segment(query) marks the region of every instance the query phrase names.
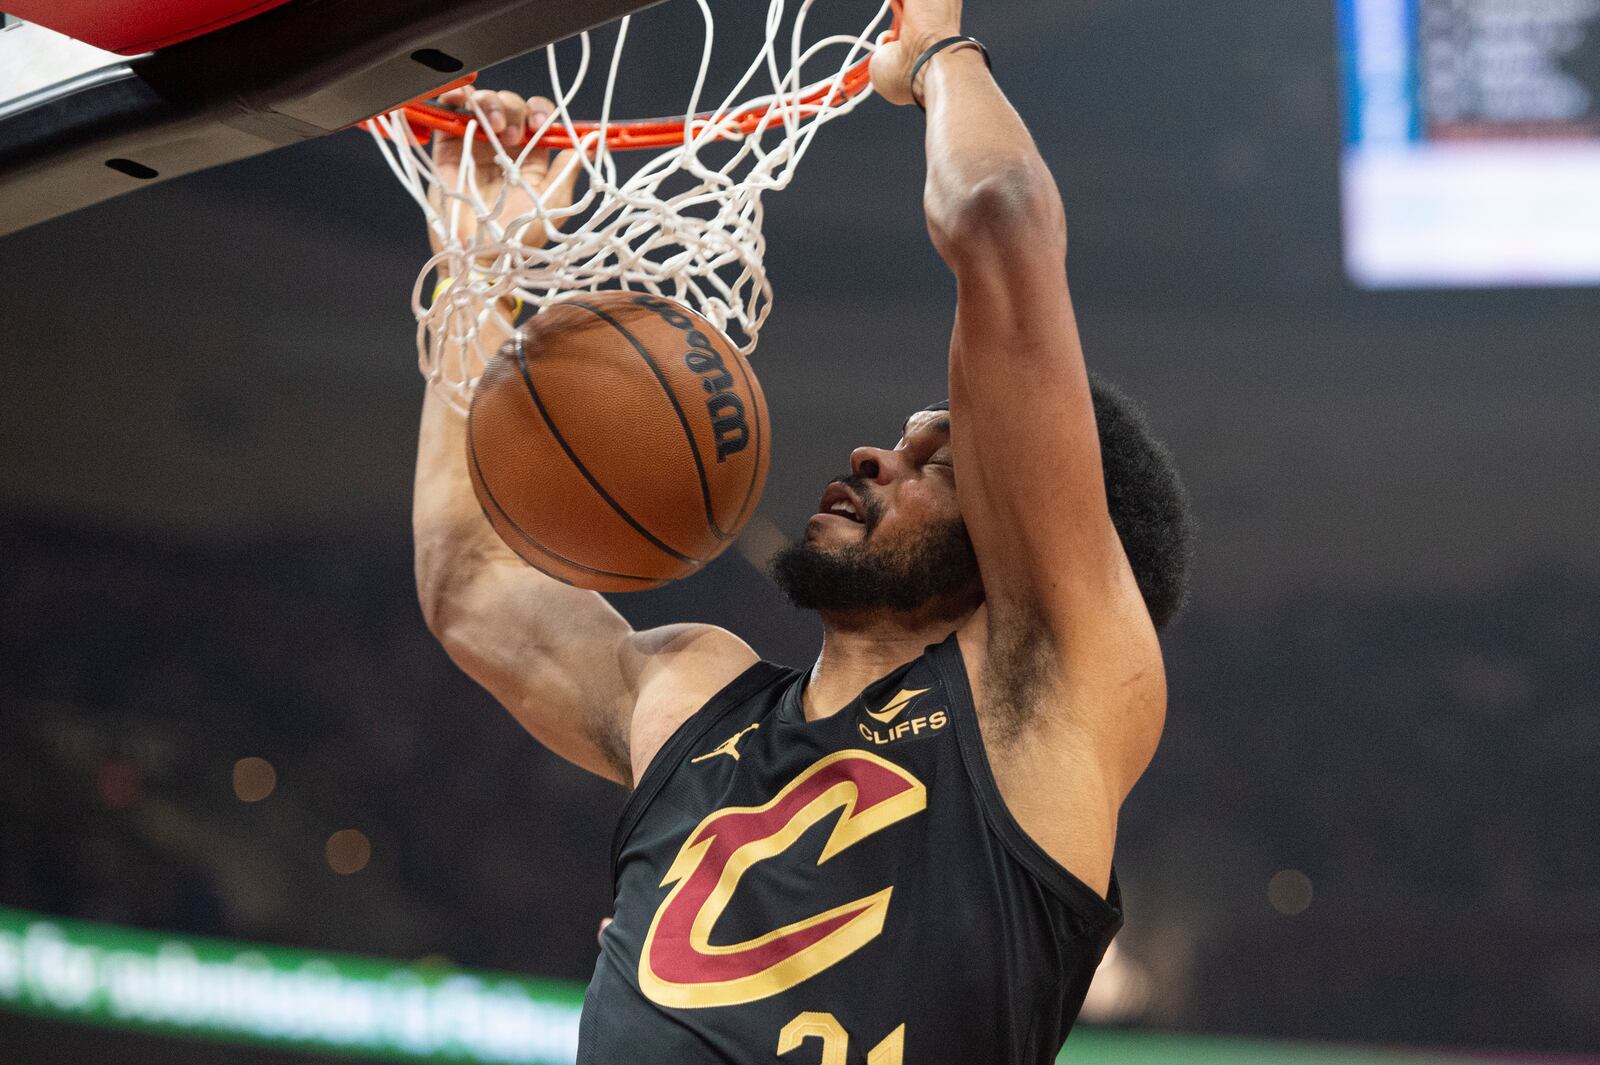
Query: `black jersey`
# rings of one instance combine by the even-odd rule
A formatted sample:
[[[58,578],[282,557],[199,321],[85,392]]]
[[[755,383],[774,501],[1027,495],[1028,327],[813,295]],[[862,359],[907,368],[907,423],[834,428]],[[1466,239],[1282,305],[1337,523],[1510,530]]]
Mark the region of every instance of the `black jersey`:
[[[802,715],[803,673],[762,662],[750,668],[684,723],[655,756],[623,812],[613,845],[615,910],[583,1005],[579,1065],[748,1065],[755,1062],[887,1065],[1041,1065],[1054,1061],[1082,1004],[1090,979],[1122,918],[1114,878],[1108,902],[1055,862],[1021,830],[1002,802],[987,761],[958,643],[953,636],[873,684],[838,714],[810,723]]]

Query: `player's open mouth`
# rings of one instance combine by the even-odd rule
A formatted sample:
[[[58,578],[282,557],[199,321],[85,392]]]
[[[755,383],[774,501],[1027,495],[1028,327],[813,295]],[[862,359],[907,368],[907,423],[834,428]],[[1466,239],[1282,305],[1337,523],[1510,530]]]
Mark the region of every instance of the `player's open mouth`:
[[[858,524],[865,524],[864,508],[852,492],[841,483],[835,482],[828,486],[821,499],[818,509],[819,514],[842,517]]]

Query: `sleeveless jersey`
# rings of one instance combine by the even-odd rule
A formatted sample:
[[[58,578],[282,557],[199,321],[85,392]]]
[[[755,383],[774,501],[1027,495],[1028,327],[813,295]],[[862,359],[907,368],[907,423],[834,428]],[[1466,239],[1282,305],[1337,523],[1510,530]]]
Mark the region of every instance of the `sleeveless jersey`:
[[[654,757],[622,813],[613,844],[615,909],[584,1001],[578,1065],[749,1065],[758,1061],[802,1065],[1044,1065],[1054,1061],[1082,1004],[1090,980],[1122,917],[1115,878],[1107,901],[1060,866],[1023,832],[1003,804],[986,757],[959,647],[954,635],[873,684],[836,715],[807,723],[800,702],[806,674],[763,662],[750,668],[686,721]]]

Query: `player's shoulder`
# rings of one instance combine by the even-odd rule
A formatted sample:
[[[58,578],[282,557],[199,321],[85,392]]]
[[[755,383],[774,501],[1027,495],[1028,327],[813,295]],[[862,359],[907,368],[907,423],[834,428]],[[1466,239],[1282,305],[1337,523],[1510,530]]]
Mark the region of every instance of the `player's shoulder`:
[[[629,639],[637,662],[638,688],[642,696],[647,689],[664,690],[704,691],[707,698],[758,660],[759,656],[742,638],[719,626],[700,623],[679,623],[634,632]]]
[[[715,625],[686,623],[639,631],[631,639],[638,663],[635,704],[629,730],[629,749],[633,780],[638,781],[654,755],[689,717],[761,659],[751,646],[735,634]]]

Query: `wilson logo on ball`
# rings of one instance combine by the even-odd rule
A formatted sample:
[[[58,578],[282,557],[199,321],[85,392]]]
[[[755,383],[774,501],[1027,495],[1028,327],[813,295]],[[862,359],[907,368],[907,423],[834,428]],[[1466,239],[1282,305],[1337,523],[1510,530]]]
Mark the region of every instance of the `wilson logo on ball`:
[[[671,326],[684,332],[686,341],[691,350],[684,355],[684,363],[690,370],[702,376],[701,387],[710,395],[705,405],[712,424],[718,463],[746,448],[750,437],[743,401],[733,392],[734,378],[727,368],[721,355],[714,350],[709,339],[695,327],[693,322],[669,301],[646,295],[636,297],[634,302],[653,311]]]
[[[525,561],[559,580],[595,591],[641,591],[691,574],[732,544],[758,504],[770,460],[771,426],[758,380],[741,353],[714,323],[668,299],[626,291],[601,291],[560,300],[535,314],[488,364],[474,390],[466,434],[468,470],[479,502],[500,539]]]

